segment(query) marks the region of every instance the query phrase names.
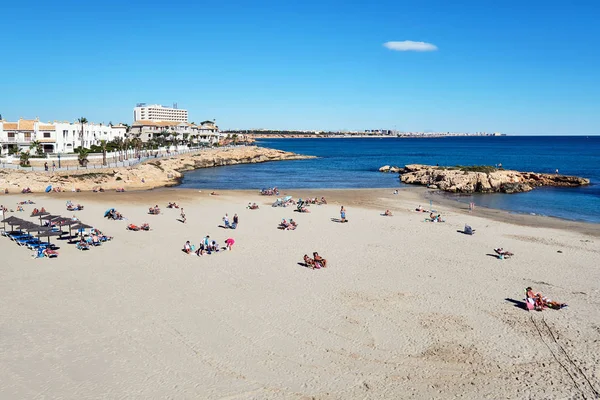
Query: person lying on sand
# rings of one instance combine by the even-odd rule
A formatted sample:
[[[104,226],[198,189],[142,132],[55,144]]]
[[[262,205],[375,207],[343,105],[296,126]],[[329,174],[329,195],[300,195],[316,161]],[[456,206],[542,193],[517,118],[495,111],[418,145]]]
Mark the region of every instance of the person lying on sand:
[[[313,252],[313,259],[315,263],[315,265],[318,264],[322,265],[323,269],[327,267],[327,260],[321,257],[317,252]]]
[[[47,248],[43,250],[42,253],[44,255],[47,257],[56,257],[60,254],[57,251]]]
[[[386,216],[393,216],[393,215],[390,210],[386,210],[383,215]]]
[[[219,194],[213,191],[213,192],[210,193],[210,195],[215,196],[219,195]]]
[[[279,225],[278,228],[286,230],[290,225],[287,221],[286,219],[282,219],[282,220]]]
[[[306,266],[309,267],[309,266],[313,268],[314,270],[314,260],[310,258],[307,254],[305,254],[303,259]]]
[[[545,308],[559,309],[563,308],[567,306],[567,304],[554,301],[542,295],[543,294],[538,292],[534,293],[531,287],[527,287],[526,292],[527,302],[534,305],[534,309],[541,312]]]
[[[501,259],[509,258],[510,257],[515,255],[511,252],[507,251],[502,248],[495,248],[494,251],[498,254],[498,258]]]

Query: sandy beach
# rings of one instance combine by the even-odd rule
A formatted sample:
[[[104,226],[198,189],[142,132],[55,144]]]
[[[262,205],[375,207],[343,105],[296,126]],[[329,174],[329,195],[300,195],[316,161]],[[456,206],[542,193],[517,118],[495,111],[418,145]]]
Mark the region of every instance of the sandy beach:
[[[37,204],[24,206],[25,211],[5,214],[28,219],[32,208],[43,206],[53,214],[74,215],[115,239],[83,253],[60,239],[58,259],[32,259],[32,252],[1,236],[0,301],[0,397],[8,399],[147,399],[151,398],[246,399],[504,398],[517,399],[580,398],[591,399],[600,397],[600,227],[593,225],[480,209],[470,214],[464,205],[434,199],[434,208],[447,222],[424,222],[428,214],[413,211],[418,204],[429,207],[422,190],[402,190],[395,196],[390,189],[363,190],[289,191],[280,195],[327,197],[328,205],[309,205],[310,214],[269,206],[276,198],[245,191],[228,191],[212,197],[209,190],[160,189],[142,192],[60,193],[0,196],[0,203],[15,210],[17,202],[30,199]],[[181,252],[186,239],[197,245],[206,234],[222,245],[227,237],[235,238],[234,249],[200,257]],[[527,286],[569,306],[560,310],[527,311],[523,308],[524,290]],[[301,265],[303,255],[315,251],[328,260],[328,268],[313,270]],[[240,216],[237,230],[220,228],[224,214]],[[282,218],[293,218],[300,225],[293,232],[276,229]],[[109,221],[102,216],[112,206],[123,214],[126,221]],[[127,232],[127,223],[150,223],[150,232]],[[175,201],[185,209],[187,224],[178,221],[180,210],[165,208],[168,201]],[[516,256],[502,261],[493,255],[497,246],[512,251]],[[66,212],[65,201],[84,204],[84,211]],[[340,205],[346,206],[349,223],[338,223]],[[467,222],[477,231],[472,237],[459,233]],[[149,206],[160,205],[161,215],[147,215]],[[259,203],[259,210],[246,209],[248,202]],[[389,208],[394,217],[380,215]]]

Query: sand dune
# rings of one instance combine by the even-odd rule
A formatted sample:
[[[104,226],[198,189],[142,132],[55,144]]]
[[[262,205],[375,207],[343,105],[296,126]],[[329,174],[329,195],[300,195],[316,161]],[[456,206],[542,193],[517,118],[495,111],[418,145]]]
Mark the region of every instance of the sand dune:
[[[59,259],[32,260],[30,252],[1,237],[0,295],[3,306],[0,315],[0,392],[3,398],[76,398],[327,399],[401,398],[596,398],[600,389],[599,238],[579,232],[509,224],[478,215],[467,215],[444,205],[433,205],[448,221],[440,224],[424,222],[425,214],[413,212],[418,199],[410,190],[395,196],[388,190],[327,192],[329,205],[310,205],[308,214],[268,206],[275,199],[247,192],[225,192],[216,197],[200,191],[167,189],[147,192],[28,195],[40,206],[69,217],[64,205],[67,198],[86,205],[76,216],[115,237],[113,241],[84,253],[61,241]],[[222,244],[228,236],[237,240],[232,251],[200,257],[185,254],[180,250],[187,239],[196,245],[206,233]],[[560,311],[528,312],[519,307],[526,285],[570,306]],[[314,271],[300,265],[303,255],[315,251],[328,259],[329,268]],[[235,231],[218,228],[225,213],[240,215],[240,225]],[[116,207],[128,221],[108,221],[101,217],[107,207]],[[280,219],[292,217],[300,224],[294,232],[275,229]],[[177,201],[185,208],[188,223],[178,222],[179,210],[165,209],[166,201]],[[502,261],[492,256],[494,247],[504,247],[517,255]],[[150,223],[150,232],[129,232],[124,229],[127,223]],[[347,207],[348,224],[335,223],[341,202]],[[473,237],[457,233],[467,222],[478,231]],[[24,196],[1,196],[1,202],[12,207]],[[159,204],[164,213],[155,217],[146,213],[149,206]],[[260,204],[259,211],[244,208],[250,200]],[[393,218],[379,215],[388,208],[394,212]],[[27,215],[34,206],[25,206]]]

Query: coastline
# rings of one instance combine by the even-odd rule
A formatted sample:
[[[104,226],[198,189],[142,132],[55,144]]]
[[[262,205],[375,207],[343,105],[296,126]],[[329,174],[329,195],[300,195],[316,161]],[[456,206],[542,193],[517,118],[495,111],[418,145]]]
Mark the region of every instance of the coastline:
[[[421,187],[408,187],[398,189],[399,195],[394,195],[393,191],[398,188],[335,189],[280,189],[280,196],[258,196],[258,204],[262,207],[270,207],[277,197],[291,196],[295,199],[311,197],[333,199],[333,204],[349,207],[359,207],[373,210],[412,211],[419,205],[429,209],[429,200],[434,201],[434,208],[444,213],[451,213],[461,217],[466,224],[470,217],[480,217],[517,226],[553,229],[575,232],[594,237],[600,237],[600,224],[591,222],[575,221],[549,216],[516,213],[505,210],[482,207],[477,207],[474,212],[470,212],[467,204],[452,199],[440,192]],[[24,198],[34,198],[38,196],[45,198],[59,198],[65,201],[83,202],[88,201],[129,202],[144,203],[147,199],[151,198],[161,202],[167,202],[174,197],[180,198],[191,201],[199,196],[205,196],[214,191],[224,196],[249,197],[254,197],[258,195],[259,190],[223,190],[208,188],[201,189],[179,188],[175,185],[155,188],[133,190],[122,193],[112,192],[97,193],[89,192],[74,193],[70,192],[28,195],[15,195]],[[410,201],[415,205],[408,208],[396,202],[400,195],[403,202]]]

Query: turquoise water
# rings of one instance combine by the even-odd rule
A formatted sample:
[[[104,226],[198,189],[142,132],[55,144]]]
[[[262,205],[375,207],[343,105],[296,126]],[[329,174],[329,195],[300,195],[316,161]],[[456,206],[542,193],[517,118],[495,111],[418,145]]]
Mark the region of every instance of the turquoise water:
[[[590,178],[592,185],[579,188],[538,188],[531,192],[510,195],[500,194],[465,196],[456,196],[457,200],[468,202],[473,201],[480,206],[503,209],[516,212],[553,216],[560,218],[600,223],[600,136],[583,137],[547,136],[507,137],[468,137],[417,139],[398,138],[266,139],[258,141],[259,146],[274,148],[298,153],[319,156],[314,160],[302,160],[242,165],[196,170],[185,174],[181,187],[192,188],[236,189],[259,189],[263,187],[300,188],[403,188],[396,174],[384,174],[377,171],[383,165],[404,165],[414,163],[448,165],[493,165],[501,163],[505,169],[553,173],[557,168],[561,174],[575,175]]]

